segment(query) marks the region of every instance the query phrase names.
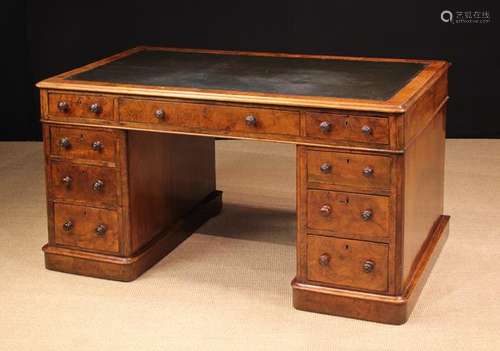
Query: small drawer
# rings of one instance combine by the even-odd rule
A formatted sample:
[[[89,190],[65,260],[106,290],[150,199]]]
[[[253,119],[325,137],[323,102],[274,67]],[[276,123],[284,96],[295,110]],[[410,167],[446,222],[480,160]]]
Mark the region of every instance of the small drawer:
[[[356,189],[369,189],[373,190],[378,189],[389,190],[391,183],[391,169],[392,161],[391,157],[325,151],[307,150],[307,178],[309,183],[313,182],[352,187]]]
[[[50,154],[54,156],[58,156],[71,159],[81,159],[110,162],[116,163],[116,159],[119,139],[116,133],[108,131],[58,127],[50,127]]]
[[[118,205],[118,193],[117,184],[119,184],[118,173],[116,169],[107,167],[92,166],[80,165],[67,162],[51,161],[50,167],[51,177],[51,183],[49,186],[53,199],[59,200],[79,202],[87,204],[98,204],[112,206]]]
[[[258,133],[300,136],[300,121],[299,112],[270,109],[233,106],[212,105],[199,103],[183,103],[170,101],[149,100],[122,98],[118,102],[118,108],[120,121],[143,123],[151,125],[161,125],[166,127],[195,129],[202,130],[212,130],[217,133],[227,134],[234,133]]]
[[[341,234],[356,235],[363,239],[370,240],[382,240],[388,238],[389,230],[389,197],[341,192],[318,190],[308,190],[307,201],[307,227],[311,229],[330,231],[334,234]]]
[[[306,113],[305,130],[306,136],[311,138],[335,141],[345,141],[374,144],[389,144],[389,138],[388,119],[380,117],[371,117],[353,116],[325,113]]]
[[[55,236],[55,244],[60,245],[69,246],[96,251],[115,253],[119,253],[119,242],[118,213],[113,210],[101,209],[95,208],[56,203],[54,204]]]
[[[388,283],[388,245],[356,240],[352,240],[312,235],[307,235],[307,279],[312,281],[335,285],[335,286],[383,292],[387,291]]]
[[[48,95],[48,114],[50,119],[80,118],[102,120],[113,120],[113,98],[105,96],[96,95],[72,94],[50,93]]]

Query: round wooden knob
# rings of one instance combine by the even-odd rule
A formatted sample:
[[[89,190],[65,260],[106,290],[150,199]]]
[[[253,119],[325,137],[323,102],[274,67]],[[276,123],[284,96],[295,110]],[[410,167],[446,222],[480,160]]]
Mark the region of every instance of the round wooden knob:
[[[372,167],[368,166],[364,168],[362,172],[364,176],[365,176],[369,177],[373,175],[374,171],[374,169]]]
[[[319,126],[320,130],[324,133],[327,133],[331,131],[332,127],[332,126],[331,122],[327,121],[322,121]]]
[[[69,139],[70,138],[64,137],[60,139],[59,142],[60,147],[62,147],[64,149],[69,149],[71,147],[71,143]]]
[[[373,215],[373,211],[368,209],[369,210],[365,210],[361,212],[361,216],[363,220],[367,221],[371,219],[372,219]]]
[[[64,101],[60,101],[57,103],[57,107],[59,111],[65,113],[69,111],[69,106],[68,102]]]
[[[364,272],[368,273],[372,272],[375,266],[375,264],[374,262],[370,260],[366,260],[363,264],[363,266],[362,267]]]
[[[322,163],[320,167],[320,171],[325,174],[331,173],[332,168],[331,164],[327,163]]]
[[[248,126],[255,127],[257,123],[257,121],[256,117],[252,115],[248,115],[245,119],[245,122]]]
[[[323,205],[320,209],[320,211],[321,215],[325,216],[325,217],[330,215],[331,213],[331,207],[328,205]]]
[[[96,227],[95,231],[97,235],[103,235],[105,234],[107,230],[107,226],[104,224],[100,224]]]
[[[322,266],[328,266],[330,262],[331,258],[329,254],[325,253],[324,253],[320,255],[319,260],[319,264]]]
[[[155,117],[159,120],[163,120],[165,116],[165,113],[163,109],[156,109],[154,113]]]
[[[103,144],[101,141],[94,141],[91,146],[94,151],[100,151],[102,150],[104,145]]]
[[[367,125],[363,125],[361,129],[362,133],[366,135],[368,135],[372,134],[372,129],[371,127]]]
[[[99,103],[95,103],[91,104],[89,108],[90,112],[95,113],[93,114],[98,114],[102,111],[101,107]]]
[[[70,231],[72,230],[74,226],[72,221],[70,220],[66,221],[62,226],[64,231]]]
[[[97,180],[93,185],[94,192],[95,191],[102,191],[104,188],[104,182],[101,180]]]
[[[72,182],[72,178],[70,176],[66,176],[62,178],[61,181],[68,189],[70,187]]]

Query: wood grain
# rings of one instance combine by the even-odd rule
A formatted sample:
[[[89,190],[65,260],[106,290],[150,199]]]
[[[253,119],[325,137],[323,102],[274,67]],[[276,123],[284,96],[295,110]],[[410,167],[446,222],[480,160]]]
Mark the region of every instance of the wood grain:
[[[172,135],[155,133],[145,133],[129,132],[128,137],[128,168],[130,212],[131,250],[130,254],[137,251],[159,233],[166,230],[196,205],[211,193],[215,191],[215,157],[214,140],[210,138]]]

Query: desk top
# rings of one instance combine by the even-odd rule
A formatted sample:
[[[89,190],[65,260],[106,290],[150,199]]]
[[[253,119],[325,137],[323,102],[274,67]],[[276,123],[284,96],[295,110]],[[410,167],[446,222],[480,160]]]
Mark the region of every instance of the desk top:
[[[412,99],[432,78],[434,73],[448,65],[443,61],[383,59],[237,52],[139,47],[41,82],[38,87],[74,90],[82,90],[102,92],[223,101],[230,101],[310,107],[344,108],[390,112],[402,112]]]

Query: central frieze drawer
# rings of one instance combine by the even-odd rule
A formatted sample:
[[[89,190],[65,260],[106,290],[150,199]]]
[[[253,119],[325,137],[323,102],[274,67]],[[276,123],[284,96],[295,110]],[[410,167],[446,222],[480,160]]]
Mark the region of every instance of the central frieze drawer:
[[[119,119],[123,122],[129,122],[146,123],[152,125],[161,125],[167,127],[209,130],[213,130],[223,134],[232,132],[243,133],[256,133],[300,136],[300,117],[298,112],[292,111],[247,107],[212,105],[197,103],[183,103],[171,101],[148,100],[121,98],[118,102]]]

